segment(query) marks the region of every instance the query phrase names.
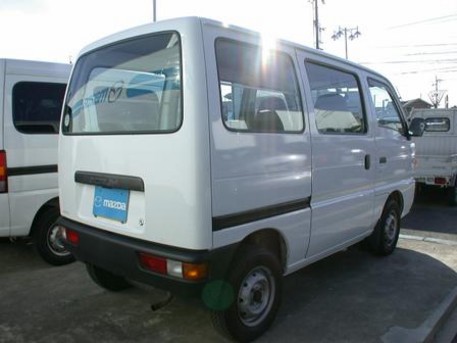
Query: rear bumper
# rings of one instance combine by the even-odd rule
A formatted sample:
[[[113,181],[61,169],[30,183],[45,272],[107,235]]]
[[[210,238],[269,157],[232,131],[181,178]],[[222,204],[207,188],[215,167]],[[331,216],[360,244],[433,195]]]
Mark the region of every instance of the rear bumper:
[[[434,175],[432,176],[416,176],[415,178],[416,182],[440,187],[449,187],[455,185],[455,176],[445,175]]]
[[[236,249],[237,244],[214,250],[191,250],[162,245],[116,234],[85,225],[62,217],[58,220],[58,224],[79,233],[79,244],[75,246],[69,242],[64,243],[66,247],[79,261],[97,266],[125,278],[150,285],[170,292],[177,295],[192,296],[199,296],[206,284],[210,281],[224,278]],[[209,278],[202,281],[189,281],[152,272],[143,268],[139,263],[138,252],[147,253],[184,262],[195,263],[202,263],[207,262],[209,266]]]

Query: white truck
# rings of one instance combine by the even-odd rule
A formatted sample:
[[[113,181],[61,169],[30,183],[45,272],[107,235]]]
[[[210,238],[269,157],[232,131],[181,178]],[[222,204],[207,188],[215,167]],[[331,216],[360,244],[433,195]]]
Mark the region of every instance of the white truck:
[[[412,111],[411,118],[421,118],[425,120],[425,130],[423,136],[413,138],[416,145],[416,162],[415,177],[419,190],[425,185],[440,187],[446,189],[449,204],[453,206],[457,205],[457,189],[456,185],[457,167],[457,132],[456,128],[457,118],[457,109],[420,109]]]

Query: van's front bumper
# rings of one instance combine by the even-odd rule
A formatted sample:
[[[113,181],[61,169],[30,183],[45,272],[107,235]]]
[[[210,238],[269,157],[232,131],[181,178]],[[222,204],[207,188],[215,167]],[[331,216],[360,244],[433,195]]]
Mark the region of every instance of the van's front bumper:
[[[77,232],[79,236],[79,244],[73,244],[68,241],[64,240],[64,245],[79,261],[99,267],[112,273],[134,281],[151,285],[178,295],[200,296],[203,289],[208,282],[224,278],[237,245],[233,245],[213,250],[191,250],[157,244],[105,231],[61,217],[56,224],[62,227]],[[139,260],[139,253],[144,253],[188,263],[207,263],[209,268],[209,277],[203,280],[195,281],[184,280],[180,278],[152,272],[143,268]]]

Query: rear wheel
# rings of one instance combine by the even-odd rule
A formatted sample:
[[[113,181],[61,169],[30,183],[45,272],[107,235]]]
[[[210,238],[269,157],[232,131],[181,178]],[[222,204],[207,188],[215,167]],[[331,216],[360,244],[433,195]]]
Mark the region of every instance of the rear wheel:
[[[125,278],[111,273],[103,269],[90,264],[86,264],[86,268],[89,275],[94,282],[99,286],[107,290],[115,292],[124,290],[133,287]]]
[[[282,274],[281,267],[276,256],[265,248],[252,245],[247,245],[242,252],[234,262],[229,276],[227,280],[233,289],[235,295],[235,299],[229,308],[223,311],[212,311],[212,318],[213,325],[217,331],[229,338],[244,342],[252,341],[265,332],[271,325],[276,315],[280,302],[282,283]]]
[[[398,240],[400,229],[400,208],[398,204],[394,199],[389,199],[385,206],[382,214],[372,234],[367,241],[368,245],[373,252],[378,255],[386,256],[390,254],[395,250]]]
[[[36,221],[33,228],[32,237],[37,251],[42,258],[47,262],[53,265],[64,265],[72,262],[75,260],[71,253],[64,247],[60,233],[56,222],[60,214],[59,208],[55,207],[50,207],[44,211]]]

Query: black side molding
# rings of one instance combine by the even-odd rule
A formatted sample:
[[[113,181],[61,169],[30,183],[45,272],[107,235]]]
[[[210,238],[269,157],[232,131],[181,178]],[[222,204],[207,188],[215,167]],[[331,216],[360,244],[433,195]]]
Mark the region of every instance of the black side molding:
[[[27,175],[40,174],[53,173],[57,173],[58,169],[58,165],[43,165],[39,166],[17,167],[10,168],[6,169],[9,176],[18,176]]]
[[[259,220],[296,211],[305,209],[310,207],[310,197],[301,199],[275,205],[264,207],[243,212],[220,216],[218,217],[213,217],[212,222],[212,230],[217,231],[234,226],[240,225]]]
[[[116,188],[144,192],[144,181],[139,177],[121,175],[102,173],[83,171],[76,171],[74,178],[75,182],[80,183],[104,187],[109,188]]]

